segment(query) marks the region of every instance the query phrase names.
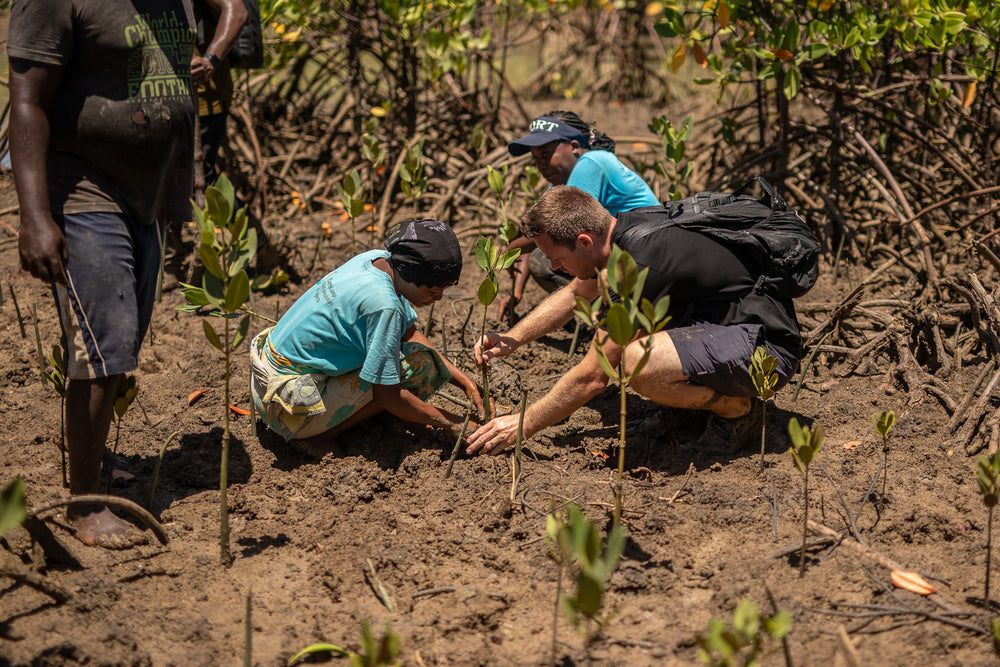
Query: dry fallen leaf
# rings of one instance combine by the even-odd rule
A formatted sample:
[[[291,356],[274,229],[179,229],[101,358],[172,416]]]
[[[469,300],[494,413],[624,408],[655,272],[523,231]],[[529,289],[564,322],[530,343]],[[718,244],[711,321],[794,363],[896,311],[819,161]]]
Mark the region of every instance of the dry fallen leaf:
[[[191,392],[188,397],[188,403],[190,407],[193,403],[197,400],[204,394],[210,390],[206,388],[202,388]]]
[[[896,587],[910,591],[920,595],[930,595],[937,591],[918,574],[914,572],[894,571],[891,572],[891,578],[893,583]]]
[[[861,440],[854,440],[844,444],[843,447],[846,450],[853,450],[863,443]]]
[[[233,405],[229,405],[230,410],[234,413],[238,415],[251,415],[250,411]]]
[[[609,458],[609,455],[603,452],[599,451],[592,451],[590,452],[593,456],[598,457],[605,459],[605,460]]]

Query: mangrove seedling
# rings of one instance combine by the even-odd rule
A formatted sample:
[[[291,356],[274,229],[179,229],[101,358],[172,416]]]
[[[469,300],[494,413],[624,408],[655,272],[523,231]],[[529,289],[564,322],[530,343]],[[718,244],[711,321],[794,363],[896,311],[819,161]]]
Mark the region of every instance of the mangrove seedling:
[[[660,137],[664,159],[656,162],[654,166],[654,171],[669,183],[666,199],[678,200],[684,196],[683,191],[678,188],[676,184],[686,182],[693,170],[693,166],[690,161],[682,167],[681,163],[686,153],[686,142],[690,137],[693,125],[693,115],[688,115],[681,123],[680,127],[674,127],[670,120],[665,116],[654,117],[649,125],[649,129]]]
[[[887,457],[889,449],[888,445],[889,439],[889,433],[895,423],[896,419],[894,412],[890,411],[883,411],[880,415],[872,414],[871,419],[873,425],[880,438],[882,446],[883,462],[883,469],[882,502],[883,508],[887,500],[886,491],[886,486],[888,474],[888,462]]]
[[[976,461],[976,475],[983,501],[987,508],[988,513],[987,530],[987,552],[984,591],[984,603],[988,608],[990,604],[990,584],[991,562],[992,532],[992,518],[994,508],[1000,499],[1000,453],[995,453],[989,456],[979,456]]]
[[[401,188],[406,195],[412,199],[414,219],[417,217],[417,202],[426,190],[428,180],[424,172],[422,148],[425,138],[421,138],[414,144],[407,147],[404,158],[399,171],[401,183]]]
[[[758,396],[763,403],[764,412],[761,427],[761,445],[759,467],[761,473],[764,469],[764,463],[766,428],[766,403],[776,395],[775,388],[779,379],[776,370],[778,361],[774,356],[770,355],[765,347],[757,346],[752,356],[749,371]]]
[[[495,299],[499,290],[499,283],[498,274],[512,265],[517,259],[520,254],[520,249],[511,249],[501,253],[492,237],[482,236],[477,242],[475,248],[476,263],[485,274],[477,293],[478,299],[483,307],[483,316],[481,324],[480,339],[485,335],[489,307]],[[492,411],[489,386],[489,373],[484,363],[482,367],[484,409],[486,422],[492,418]]]
[[[516,224],[508,218],[508,208],[513,194],[505,194],[508,166],[504,165],[501,171],[489,166],[487,167],[488,181],[490,187],[500,204],[501,220],[496,231],[506,248],[518,235],[518,230]],[[512,294],[516,280],[512,271]],[[499,320],[503,320],[504,312],[497,315]],[[513,308],[513,302],[507,301],[508,307]]]
[[[204,309],[208,312],[202,319],[204,334],[211,345],[222,352],[225,361],[224,370],[225,391],[223,405],[223,429],[220,474],[220,554],[223,564],[230,561],[227,495],[230,434],[231,359],[233,353],[246,338],[250,317],[249,313],[241,315],[249,298],[250,286],[246,268],[257,254],[257,231],[248,225],[245,207],[235,211],[235,194],[229,179],[223,173],[214,186],[206,188],[206,206],[203,210],[195,204],[193,208],[195,220],[200,233],[199,256],[204,267],[202,286],[183,285],[182,293],[189,303],[177,309],[194,312]],[[221,337],[210,322],[210,317],[221,318],[223,327]],[[232,321],[240,317],[238,324]]]
[[[369,199],[375,203],[375,176],[383,172],[387,151],[382,141],[375,135],[375,131],[378,127],[380,118],[384,116],[387,110],[383,105],[372,110],[372,115],[365,123],[365,131],[362,136],[362,155],[369,164],[368,176]],[[370,244],[373,249],[376,244],[376,225],[374,219],[374,207],[373,209],[373,219],[370,226],[371,236]]]
[[[795,465],[804,475],[803,536],[800,559],[800,577],[804,576],[806,544],[808,529],[808,473],[810,463],[823,447],[825,437],[822,425],[818,423],[812,430],[807,426],[800,426],[797,419],[793,417],[789,420],[788,429],[792,444],[789,450],[791,454]]]
[[[626,532],[622,525],[613,525],[604,541],[596,524],[588,520],[574,503],[569,502],[562,511],[554,511],[546,516],[546,536],[550,546],[549,556],[560,566],[559,579],[557,585],[557,607],[562,610],[567,620],[583,637],[587,646],[610,619],[611,613],[600,615],[605,602],[605,595],[611,575],[616,569],[625,546]],[[576,587],[575,595],[570,595],[562,592],[562,576],[564,568],[571,571]],[[553,646],[555,643],[555,626],[553,632]]]
[[[398,664],[399,646],[399,637],[392,628],[391,621],[387,621],[383,634],[376,640],[371,628],[370,621],[366,618],[361,621],[361,650],[357,653],[352,653],[339,646],[326,643],[319,643],[311,645],[303,649],[290,658],[287,664],[290,667],[306,656],[323,653],[331,654],[336,657],[350,657],[352,667],[386,667]]]
[[[356,255],[356,220],[362,214],[364,207],[363,191],[361,185],[360,176],[357,170],[353,170],[344,176],[341,184],[337,184],[337,188],[340,199],[350,219],[351,229],[351,253]]]
[[[699,647],[698,656],[702,663],[714,667],[731,667],[737,665],[749,666],[761,664],[767,658],[778,650],[776,643],[783,639],[791,630],[792,618],[788,611],[780,610],[770,616],[761,615],[755,603],[748,599],[742,599],[733,612],[731,627],[718,617],[712,618],[705,633],[698,636],[696,641]]]
[[[111,454],[111,458],[109,466],[106,491],[110,496],[113,477],[114,465],[120,439],[120,431],[124,416],[138,394],[135,377],[131,375],[122,375],[116,387],[116,396],[113,408],[113,415],[115,422],[115,441]]]
[[[45,379],[49,385],[60,397],[60,428],[56,443],[61,452],[63,488],[68,488],[68,483],[66,459],[65,430],[65,407],[67,384],[66,374],[67,370],[64,349],[61,344],[53,346],[52,353],[48,359],[48,365],[44,372]]]
[[[614,244],[608,261],[606,274],[599,278],[602,294],[591,303],[578,296],[575,315],[591,328],[604,327],[607,332],[607,338],[599,333],[593,339],[599,362],[606,375],[619,383],[619,408],[618,481],[615,490],[615,503],[614,521],[617,526],[621,522],[625,450],[625,430],[627,418],[626,395],[627,386],[644,367],[648,360],[653,342],[652,334],[663,329],[669,321],[669,296],[659,298],[655,305],[641,295],[649,269],[645,268],[640,272],[634,258]],[[624,348],[640,334],[643,354],[629,374],[625,372]],[[605,346],[608,337],[621,349],[617,360],[609,359]],[[610,289],[617,295],[618,300],[613,300]],[[606,313],[601,318],[601,312],[605,307]]]

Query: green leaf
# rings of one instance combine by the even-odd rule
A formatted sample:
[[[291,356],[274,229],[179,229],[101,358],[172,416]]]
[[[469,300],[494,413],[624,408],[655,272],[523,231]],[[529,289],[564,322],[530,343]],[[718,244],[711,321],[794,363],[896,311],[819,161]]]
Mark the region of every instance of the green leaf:
[[[492,304],[498,292],[499,286],[495,278],[491,276],[487,276],[482,282],[479,288],[477,296],[481,304],[485,306]]]
[[[785,98],[791,100],[797,95],[800,87],[800,76],[797,68],[793,67],[790,67],[786,74],[783,91]]]
[[[306,647],[291,657],[287,663],[288,667],[290,667],[296,663],[302,658],[306,656],[318,653],[331,653],[338,657],[347,657],[353,655],[341,647],[335,645],[322,643],[317,643]]]
[[[249,280],[245,271],[241,271],[230,281],[226,291],[225,302],[225,310],[228,312],[233,312],[239,309],[247,300],[249,296]]]
[[[222,352],[224,347],[217,334],[207,319],[202,319],[203,329],[206,337],[211,344]]]
[[[358,171],[354,169],[344,176],[343,183],[343,190],[349,198],[354,198],[360,189],[361,180]]]
[[[504,185],[504,175],[493,167],[491,166],[487,166],[488,180],[490,187],[496,196],[502,196]]]
[[[196,307],[209,306],[210,302],[203,288],[182,284],[183,288],[181,291],[182,296],[191,304]]]
[[[358,218],[364,211],[364,200],[359,198],[351,200],[349,209],[349,213],[350,217],[354,218]]]
[[[613,368],[606,356],[600,343],[597,343],[595,338],[595,346],[597,346],[599,350],[597,355],[599,363],[602,369],[609,378],[617,380],[621,380],[617,369]]]
[[[484,236],[478,239],[475,246],[475,256],[477,264],[481,270],[486,271],[490,268],[488,257],[489,258],[490,253],[487,247],[492,247],[493,241],[491,238]]]
[[[521,253],[520,248],[514,248],[516,249],[509,250],[502,254],[500,258],[500,263],[497,270],[505,270],[512,266],[518,259]]]
[[[614,303],[609,307],[605,321],[608,332],[612,340],[620,346],[624,346],[633,338],[635,331],[633,323],[625,306],[621,303]]]
[[[588,617],[592,618],[600,611],[603,595],[603,588],[601,583],[594,578],[581,574],[577,579],[577,583],[576,606],[578,611]]]
[[[790,632],[793,622],[792,616],[789,612],[782,610],[771,617],[767,617],[763,621],[764,628],[772,638],[779,640],[783,638]]]
[[[203,290],[210,304],[215,307],[220,309],[224,309],[225,293],[225,286],[224,282],[210,273],[205,273],[203,276]]]
[[[232,198],[226,199],[226,196],[217,185],[208,187],[205,194],[206,198],[207,210],[208,218],[217,226],[222,227],[229,223],[232,212]]]
[[[206,244],[202,243],[199,247],[198,253],[204,267],[210,273],[221,280],[226,279],[226,273],[221,265],[218,257],[212,247]]]
[[[245,315],[240,321],[234,336],[234,338],[231,349],[236,350],[245,338],[247,334],[249,325],[250,317],[249,315]]]
[[[0,492],[0,538],[11,530],[22,523],[27,516],[25,497],[25,485],[23,477],[19,475]]]

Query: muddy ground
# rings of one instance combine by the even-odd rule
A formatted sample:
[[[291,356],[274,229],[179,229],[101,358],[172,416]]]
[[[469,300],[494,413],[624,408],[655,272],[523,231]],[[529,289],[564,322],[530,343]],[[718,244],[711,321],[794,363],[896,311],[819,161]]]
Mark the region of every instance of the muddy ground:
[[[715,458],[680,446],[700,433],[704,414],[675,412],[663,433],[630,439],[625,500],[630,542],[612,580],[607,607],[616,613],[589,647],[554,609],[558,567],[548,556],[544,513],[570,499],[603,525],[611,504],[618,401],[615,387],[527,444],[523,479],[512,503],[508,458],[459,458],[449,479],[443,473],[454,442],[447,436],[388,417],[360,426],[341,439],[342,454],[312,461],[234,414],[230,470],[231,567],[219,566],[218,484],[223,388],[222,358],[205,342],[198,317],[174,310],[183,301],[178,289],[166,289],[141,356],[138,400],[123,421],[118,455],[135,480],[117,485],[116,494],[144,503],[159,449],[172,431],[180,431],[167,447],[152,507],[170,539],[124,553],[81,546],[62,525],[59,510],[46,515],[81,567],[48,567],[42,574],[72,594],[61,606],[27,586],[0,580],[0,665],[235,665],[244,661],[246,599],[252,595],[252,664],[278,667],[301,648],[322,640],[357,650],[363,618],[380,630],[391,620],[405,665],[512,665],[559,664],[684,665],[697,663],[696,639],[714,616],[728,618],[742,597],[771,612],[773,602],[795,618],[787,648],[796,665],[830,664],[837,657],[841,627],[850,635],[864,664],[996,665],[982,605],[987,522],[969,456],[949,451],[943,430],[948,415],[933,397],[904,395],[889,379],[887,359],[865,376],[838,378],[818,359],[795,401],[789,386],[768,409],[766,471],[759,474],[757,452]],[[11,288],[24,315],[37,306],[39,334],[46,352],[59,339],[54,307],[45,286],[17,275],[16,216],[6,215],[0,233],[0,373],[0,482],[24,475],[32,507],[63,497],[58,448],[59,400],[40,380],[33,329],[20,334]],[[818,546],[809,552],[805,577],[798,577],[799,555],[781,553],[802,538],[802,478],[789,457],[786,423],[792,417],[824,425],[828,440],[811,474],[810,516],[834,530],[845,532],[849,507],[866,548]],[[580,356],[568,353],[572,333],[559,330],[499,365],[493,385],[514,405],[524,385],[537,398]],[[462,280],[435,309],[431,339],[443,340],[456,364],[474,369],[460,331],[479,280],[471,256]],[[880,450],[869,415],[894,409],[886,504],[873,486]],[[940,592],[939,603],[892,587],[885,557],[926,576]],[[852,284],[825,266],[821,282],[799,302],[803,311],[837,304]],[[324,214],[299,217],[283,236],[302,245],[298,270],[306,272]],[[349,237],[339,224],[310,279],[315,280],[349,255]],[[259,313],[281,312],[311,284],[306,279],[278,293],[254,296]],[[248,407],[248,368],[244,346],[235,365],[233,405]],[[13,558],[30,564],[30,543],[19,528],[6,537]],[[654,409],[633,395],[627,405],[636,418]],[[541,300],[542,292],[532,285],[519,313]],[[14,201],[9,175],[0,184],[3,203]],[[961,395],[980,369],[972,365],[954,395]],[[203,387],[210,390],[191,406],[188,394]],[[471,345],[475,325],[469,324],[463,337]],[[892,288],[888,277],[870,292]],[[853,268],[854,284],[867,270]],[[379,598],[380,583],[393,610]]]

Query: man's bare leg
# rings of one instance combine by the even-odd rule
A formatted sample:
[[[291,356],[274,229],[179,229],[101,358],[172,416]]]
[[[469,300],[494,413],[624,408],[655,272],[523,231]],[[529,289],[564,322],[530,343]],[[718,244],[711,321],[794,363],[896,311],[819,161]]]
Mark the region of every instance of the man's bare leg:
[[[650,353],[650,357],[640,373],[631,381],[630,386],[639,394],[665,406],[680,408],[708,410],[720,417],[727,418],[741,417],[749,412],[751,403],[749,398],[724,395],[710,388],[687,383],[675,346],[667,332],[657,332]],[[626,348],[625,358],[626,372],[631,372],[642,356],[643,351],[640,343],[634,342]]]
[[[92,380],[69,380],[66,399],[67,422],[67,446],[69,454],[70,480],[70,493],[75,496],[101,493],[101,460],[112,416],[116,390],[120,375]],[[120,549],[146,543],[147,538],[115,515],[105,506],[71,507],[67,512],[67,518],[75,529],[75,536],[83,543],[111,549]]]

